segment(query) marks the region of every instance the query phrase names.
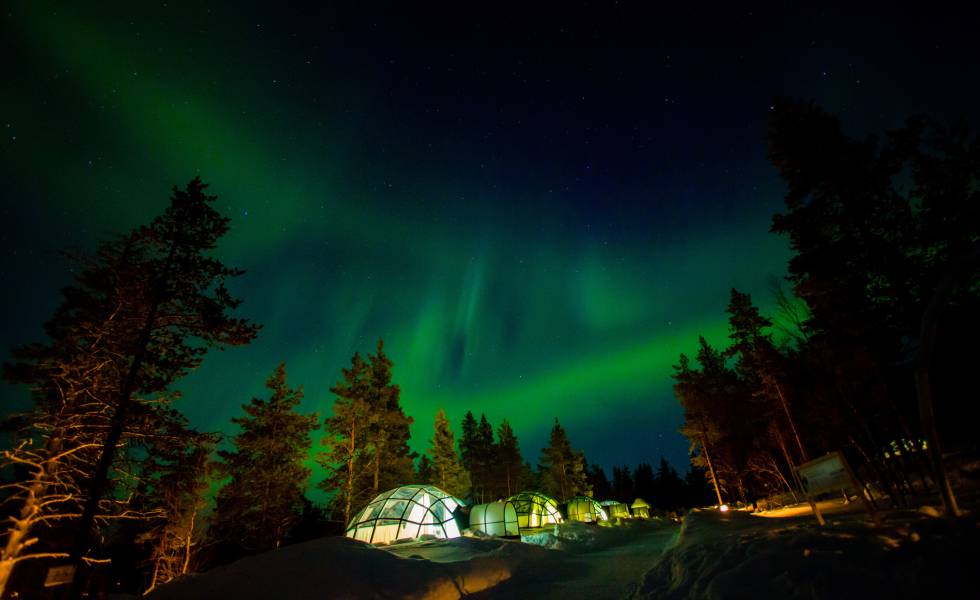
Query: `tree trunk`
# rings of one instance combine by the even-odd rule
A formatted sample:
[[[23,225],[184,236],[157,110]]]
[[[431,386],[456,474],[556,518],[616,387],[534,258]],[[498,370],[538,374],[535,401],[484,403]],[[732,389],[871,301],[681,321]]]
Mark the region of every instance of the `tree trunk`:
[[[940,313],[957,286],[957,279],[961,272],[974,265],[980,260],[980,244],[975,243],[968,253],[961,259],[955,260],[940,281],[932,298],[923,315],[921,326],[919,354],[915,371],[916,387],[920,415],[934,474],[934,479],[940,491],[946,516],[950,518],[958,517],[960,513],[951,485],[946,475],[935,419],[929,374],[932,358],[935,348]]]
[[[186,574],[189,567],[191,555],[191,550],[195,524],[196,519],[197,509],[191,512],[191,517],[187,534],[185,539],[184,558],[180,571],[181,575]]]
[[[789,410],[787,401],[779,383],[773,379],[773,384],[775,388],[792,433],[799,449],[801,456],[803,462],[807,462],[809,459],[796,427],[795,422]]]
[[[706,461],[707,461],[712,480],[717,497],[719,505],[720,506],[724,504],[718,483],[716,474],[709,454],[708,449],[704,435],[702,435],[702,448],[705,454]]]
[[[118,403],[113,414],[109,431],[105,443],[89,485],[88,495],[81,516],[71,554],[75,569],[74,577],[67,596],[67,600],[80,600],[83,592],[87,577],[82,559],[89,546],[97,508],[108,479],[108,474],[125,427],[132,395],[136,391],[140,369],[146,356],[153,329],[162,300],[163,288],[169,281],[173,267],[177,246],[177,240],[175,236],[169,248],[163,275],[154,283],[153,298],[137,342],[129,370],[120,390]]]

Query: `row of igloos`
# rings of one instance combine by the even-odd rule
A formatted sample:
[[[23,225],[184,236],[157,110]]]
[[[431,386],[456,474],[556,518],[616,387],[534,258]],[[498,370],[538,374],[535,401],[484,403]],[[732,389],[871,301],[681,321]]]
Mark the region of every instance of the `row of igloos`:
[[[346,530],[348,537],[375,544],[384,544],[421,538],[457,538],[465,528],[483,535],[506,537],[517,537],[548,528],[567,520],[589,523],[610,523],[632,518],[649,518],[649,505],[639,497],[630,506],[616,501],[598,502],[591,497],[579,496],[572,499],[562,508],[554,498],[540,492],[530,491],[521,492],[503,500],[466,507],[463,501],[434,486],[426,485],[407,485],[382,493],[352,518]]]

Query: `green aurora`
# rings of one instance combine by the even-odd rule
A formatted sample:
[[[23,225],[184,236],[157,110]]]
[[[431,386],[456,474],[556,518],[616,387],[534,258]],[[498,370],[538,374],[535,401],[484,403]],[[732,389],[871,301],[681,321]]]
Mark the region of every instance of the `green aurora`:
[[[688,449],[676,430],[682,419],[668,377],[679,353],[693,350],[699,333],[720,346],[725,340],[724,306],[730,286],[748,290],[767,305],[769,278],[783,274],[788,254],[785,242],[766,232],[782,193],[771,172],[749,186],[743,179],[765,168],[762,152],[738,181],[671,192],[613,185],[605,198],[560,182],[549,169],[518,174],[502,143],[485,147],[416,125],[386,131],[371,115],[385,110],[378,77],[357,76],[330,63],[313,78],[303,54],[266,45],[261,28],[243,18],[201,36],[198,23],[141,9],[139,19],[124,13],[85,14],[76,10],[23,3],[10,10],[2,34],[27,62],[15,66],[9,82],[18,93],[3,95],[3,157],[17,202],[4,207],[4,217],[25,226],[4,239],[11,248],[31,240],[31,252],[5,258],[3,273],[21,312],[3,340],[7,347],[36,339],[70,273],[55,252],[62,247],[92,248],[96,240],[139,224],[163,209],[169,188],[200,173],[232,220],[232,230],[219,249],[223,259],[248,271],[236,284],[242,314],[265,326],[252,346],[209,355],[201,369],[177,385],[184,395],[178,407],[200,428],[230,431],[230,420],[250,396],[264,394],[263,383],[279,361],[286,361],[291,384],[305,386],[305,409],[328,415],[333,400],[328,390],[355,351],[368,352],[384,337],[406,412],[414,417],[413,447],[426,449],[436,409],[443,406],[456,426],[467,409],[496,423],[509,418],[532,464],[555,416],[590,460],[607,466],[666,458],[683,470]],[[710,215],[695,194],[724,194],[733,207]],[[634,214],[624,206],[653,203],[656,209]],[[25,392],[7,387],[4,400],[17,402]]]

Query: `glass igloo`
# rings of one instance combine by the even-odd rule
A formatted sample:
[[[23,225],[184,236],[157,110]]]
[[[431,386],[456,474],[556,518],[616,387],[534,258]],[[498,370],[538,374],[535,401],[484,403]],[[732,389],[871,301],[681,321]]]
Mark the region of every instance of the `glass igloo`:
[[[563,519],[556,501],[552,498],[542,493],[536,492],[522,492],[509,498],[508,501],[513,504],[517,515],[518,525],[522,533],[526,530],[561,523]]]
[[[500,501],[491,503],[474,505],[470,512],[469,526],[471,530],[479,531],[488,535],[507,537],[519,536],[518,515],[514,504],[509,501]]]
[[[599,503],[590,497],[582,496],[577,496],[569,501],[567,508],[568,516],[569,520],[590,523],[604,521],[608,521],[608,516]]]
[[[352,518],[346,529],[346,536],[373,544],[384,544],[396,541],[412,539],[427,535],[439,538],[454,538],[460,536],[460,529],[453,514],[463,502],[436,487],[428,485],[406,485],[382,493]]]
[[[619,519],[627,519],[631,518],[631,514],[629,508],[626,504],[613,500],[608,500],[600,503],[603,508],[606,512],[610,520]]]

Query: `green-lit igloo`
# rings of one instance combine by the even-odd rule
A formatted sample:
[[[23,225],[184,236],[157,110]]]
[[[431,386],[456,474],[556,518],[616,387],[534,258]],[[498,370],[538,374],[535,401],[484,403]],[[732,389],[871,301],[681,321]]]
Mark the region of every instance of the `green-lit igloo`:
[[[460,529],[453,513],[464,503],[436,487],[428,485],[406,485],[382,493],[352,518],[346,529],[346,536],[373,544],[382,544],[425,536],[433,536],[439,538],[454,538],[460,536]]]
[[[527,530],[561,523],[563,519],[556,500],[542,493],[526,491],[512,496],[507,500],[514,505],[517,516],[519,530],[522,534]]]
[[[478,531],[489,535],[503,537],[520,536],[520,529],[518,523],[518,515],[514,503],[508,500],[475,505],[470,510],[469,526],[471,530]]]
[[[608,517],[606,513],[598,502],[589,497],[583,496],[577,496],[568,502],[567,514],[570,521],[577,521],[589,523],[594,522],[607,521]]]
[[[626,504],[613,500],[602,501],[601,505],[610,520],[617,519],[627,519],[631,518],[630,508]]]
[[[645,519],[650,518],[650,506],[643,498],[636,498],[631,506],[632,515],[636,518],[641,518]]]

